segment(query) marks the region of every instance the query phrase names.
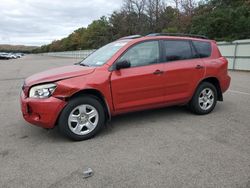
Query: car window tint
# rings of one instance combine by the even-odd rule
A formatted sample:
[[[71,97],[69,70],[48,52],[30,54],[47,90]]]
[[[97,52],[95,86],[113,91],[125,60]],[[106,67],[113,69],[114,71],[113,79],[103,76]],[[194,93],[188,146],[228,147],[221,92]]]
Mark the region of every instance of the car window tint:
[[[159,50],[158,41],[149,41],[147,42],[139,43],[128,50],[120,59],[121,60],[126,60],[130,62],[131,63],[131,67],[134,67],[148,65],[156,63],[160,62],[159,61]]]
[[[199,41],[193,41],[194,47],[195,47],[197,52],[201,58],[208,57],[211,55],[211,44],[209,42]]]
[[[167,40],[169,41],[164,41],[165,43],[165,47],[166,61],[172,61],[181,60],[190,59],[194,57],[193,55],[189,41],[177,40]]]

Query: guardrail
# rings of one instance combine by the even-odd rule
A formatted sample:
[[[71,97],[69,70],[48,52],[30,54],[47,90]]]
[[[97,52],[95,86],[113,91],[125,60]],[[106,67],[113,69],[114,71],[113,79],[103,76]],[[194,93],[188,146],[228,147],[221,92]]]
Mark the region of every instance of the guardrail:
[[[245,70],[250,71],[250,39],[245,39],[247,40],[239,40],[231,42],[219,42],[217,43],[220,50],[223,56],[227,58],[229,62],[229,64],[228,68],[231,70]],[[58,57],[67,57],[79,59],[83,59],[87,57],[87,56],[95,51],[96,50],[79,50],[77,51],[54,52],[44,53],[40,54],[43,55]]]

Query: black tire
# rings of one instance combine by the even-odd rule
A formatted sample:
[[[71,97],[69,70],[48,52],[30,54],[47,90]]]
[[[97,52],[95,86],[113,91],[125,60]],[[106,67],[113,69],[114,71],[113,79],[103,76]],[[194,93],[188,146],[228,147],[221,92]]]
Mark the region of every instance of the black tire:
[[[210,113],[215,107],[217,102],[218,94],[216,87],[212,84],[208,82],[202,82],[198,87],[195,92],[188,106],[191,111],[196,114],[200,115],[204,115]],[[199,102],[199,97],[203,95],[202,94],[201,92],[205,90],[203,89],[210,89],[213,93],[214,100],[213,101],[211,105],[208,109],[202,109],[202,108]]]
[[[75,141],[80,141],[92,138],[94,136],[99,132],[104,125],[105,123],[105,113],[104,108],[102,104],[99,100],[99,99],[93,96],[89,96],[85,95],[86,96],[80,96],[69,101],[65,108],[62,111],[59,117],[58,123],[59,131],[65,136]],[[78,106],[83,104],[90,105],[94,107],[97,110],[98,114],[98,122],[96,126],[92,131],[87,134],[83,135],[79,135],[72,132],[69,126],[68,119],[72,111]]]

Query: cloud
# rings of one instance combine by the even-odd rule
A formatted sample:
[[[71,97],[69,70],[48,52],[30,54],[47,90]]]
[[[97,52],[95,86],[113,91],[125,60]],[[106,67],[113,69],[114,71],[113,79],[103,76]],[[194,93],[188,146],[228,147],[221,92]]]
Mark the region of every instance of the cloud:
[[[80,27],[85,27],[94,20],[99,18],[104,15],[110,15],[115,10],[120,9],[123,0],[93,0],[89,1],[77,0],[7,0],[1,0],[0,23],[0,44],[13,44],[36,45],[40,45],[49,43],[54,40],[59,39],[66,36],[75,30]]]

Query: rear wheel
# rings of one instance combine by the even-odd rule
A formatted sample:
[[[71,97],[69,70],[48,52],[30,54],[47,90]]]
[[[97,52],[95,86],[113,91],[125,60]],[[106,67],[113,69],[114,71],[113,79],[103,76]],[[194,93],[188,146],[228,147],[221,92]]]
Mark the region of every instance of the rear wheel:
[[[90,96],[82,96],[84,97],[79,97],[72,100],[71,100],[63,110],[59,118],[59,129],[62,134],[70,138],[71,139],[79,141],[88,139],[96,135],[103,126],[105,122],[105,114],[104,109],[101,103],[97,98]]]
[[[192,99],[189,104],[189,107],[191,111],[197,114],[201,115],[210,113],[214,108],[216,106],[217,100],[217,95],[218,97],[217,91],[214,85],[208,82],[202,82],[198,87]]]

